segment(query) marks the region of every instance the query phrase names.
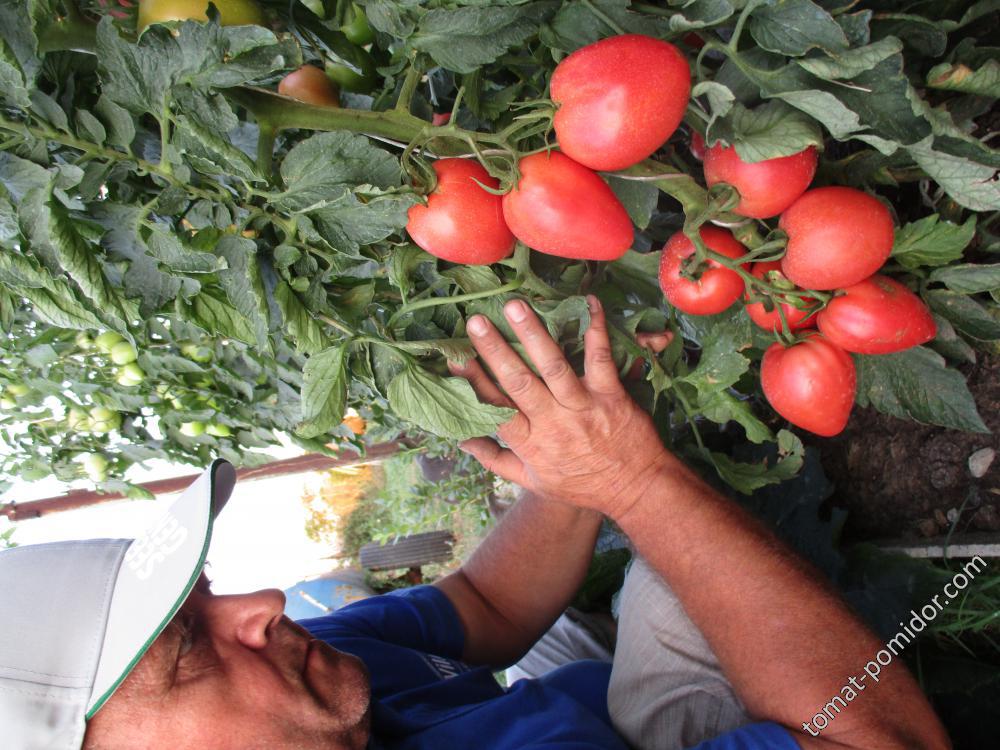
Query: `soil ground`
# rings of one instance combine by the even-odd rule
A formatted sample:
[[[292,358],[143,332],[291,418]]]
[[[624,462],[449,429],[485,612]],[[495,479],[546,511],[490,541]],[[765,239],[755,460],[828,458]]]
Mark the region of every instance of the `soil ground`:
[[[1000,356],[981,355],[977,364],[964,369],[979,412],[992,434],[975,434],[922,425],[881,414],[872,409],[856,409],[846,430],[835,439],[817,441],[825,471],[837,487],[831,502],[849,510],[845,534],[849,541],[880,539],[915,539],[944,535],[956,519],[955,532],[978,531],[1000,532]],[[998,454],[984,475],[976,479],[970,471],[969,457],[978,450],[991,448]]]

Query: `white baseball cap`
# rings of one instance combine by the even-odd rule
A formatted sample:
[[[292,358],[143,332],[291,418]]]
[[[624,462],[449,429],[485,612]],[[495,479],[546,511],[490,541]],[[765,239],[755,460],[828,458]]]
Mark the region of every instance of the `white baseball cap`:
[[[235,471],[230,463],[218,459],[137,539],[97,539],[34,545],[0,551],[0,735],[9,750],[80,750],[87,722],[116,690],[185,601],[202,573],[215,517],[227,501],[235,483]]]

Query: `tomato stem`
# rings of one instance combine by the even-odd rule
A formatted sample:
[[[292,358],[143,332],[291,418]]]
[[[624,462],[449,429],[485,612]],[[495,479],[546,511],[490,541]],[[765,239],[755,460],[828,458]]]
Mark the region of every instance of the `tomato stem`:
[[[394,110],[398,112],[410,113],[411,104],[418,85],[422,79],[423,73],[416,64],[416,60],[411,58],[410,66],[408,67]]]
[[[391,329],[394,322],[403,315],[421,309],[446,304],[453,304],[497,296],[516,290],[523,285],[524,280],[519,278],[494,289],[451,296],[427,298],[411,302],[399,308],[389,319],[385,327]]]
[[[619,35],[627,34],[623,28],[607,15],[593,4],[590,0],[581,0],[581,3],[591,11],[593,15],[602,21]]]

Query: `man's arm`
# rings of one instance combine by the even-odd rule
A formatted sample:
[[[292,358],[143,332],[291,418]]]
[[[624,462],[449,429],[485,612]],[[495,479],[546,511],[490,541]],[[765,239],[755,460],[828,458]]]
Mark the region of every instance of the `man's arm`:
[[[462,444],[488,468],[546,497],[558,497],[616,518],[648,561],[673,588],[689,616],[702,631],[750,714],[786,725],[805,749],[949,748],[947,736],[915,682],[902,666],[885,667],[878,683],[866,687],[817,738],[804,727],[873,656],[882,645],[800,559],[742,510],[709,488],[661,445],[651,421],[623,391],[612,359],[603,314],[595,298],[591,298],[592,323],[585,335],[585,377],[577,379],[537,318],[520,302],[508,303],[504,311],[542,378],[537,378],[486,319],[476,315],[467,326],[477,351],[520,412],[497,432],[510,449],[482,437]]]
[[[526,491],[509,510],[460,570],[434,584],[444,592],[456,607],[465,632],[464,661],[473,664],[486,664],[497,668],[510,665],[520,659],[563,612],[582,583],[589,565],[602,518],[600,513],[542,499]]]

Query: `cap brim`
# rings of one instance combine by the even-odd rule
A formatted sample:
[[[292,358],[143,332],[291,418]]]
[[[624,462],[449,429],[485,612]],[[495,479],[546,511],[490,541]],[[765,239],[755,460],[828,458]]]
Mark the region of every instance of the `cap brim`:
[[[185,492],[168,506],[161,517],[133,541],[125,555],[116,580],[93,691],[87,710],[87,719],[91,718],[111,696],[178,611],[191,592],[202,571],[210,542],[214,518],[227,502],[235,483],[235,471],[229,462],[217,459]]]

